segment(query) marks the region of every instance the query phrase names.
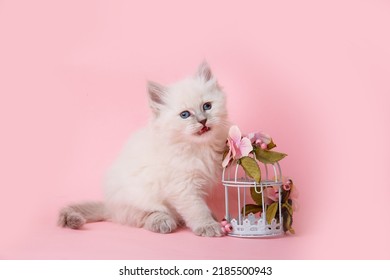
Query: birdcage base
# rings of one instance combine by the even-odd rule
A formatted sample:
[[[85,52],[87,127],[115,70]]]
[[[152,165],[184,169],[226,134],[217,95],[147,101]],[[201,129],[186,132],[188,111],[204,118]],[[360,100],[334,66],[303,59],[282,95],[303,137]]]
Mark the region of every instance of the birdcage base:
[[[286,234],[283,232],[278,232],[280,233],[266,234],[251,234],[253,235],[247,234],[240,234],[228,233],[228,236],[240,238],[254,238],[252,239],[259,238],[275,238],[280,237]]]
[[[272,219],[270,224],[269,222],[268,224],[263,214],[260,218],[256,218],[254,214],[250,213],[247,217],[240,222],[233,218],[230,222],[232,229],[228,235],[233,237],[252,238],[259,238],[276,237],[284,235],[283,226],[283,221],[278,222],[276,219]]]

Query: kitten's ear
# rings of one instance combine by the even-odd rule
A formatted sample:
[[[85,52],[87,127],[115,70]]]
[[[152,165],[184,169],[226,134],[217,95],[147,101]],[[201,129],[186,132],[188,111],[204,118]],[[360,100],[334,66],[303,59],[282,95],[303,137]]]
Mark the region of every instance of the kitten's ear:
[[[153,112],[157,115],[161,109],[161,106],[165,104],[164,100],[167,92],[167,88],[157,83],[148,80],[147,85],[150,106]]]
[[[206,82],[211,81],[209,80],[213,79],[213,75],[211,71],[210,67],[206,61],[204,61],[198,66],[197,76],[204,80]]]
[[[222,89],[217,80],[213,75],[211,70],[210,67],[206,61],[204,61],[199,65],[198,70],[196,76],[198,77],[210,86],[215,89],[220,90]]]

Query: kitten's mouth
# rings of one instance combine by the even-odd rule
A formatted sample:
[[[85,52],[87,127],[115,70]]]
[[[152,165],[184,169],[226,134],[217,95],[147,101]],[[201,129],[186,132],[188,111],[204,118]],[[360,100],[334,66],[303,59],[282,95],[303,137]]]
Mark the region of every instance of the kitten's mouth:
[[[202,126],[204,127],[199,131],[198,132],[197,134],[200,135],[202,135],[210,130],[211,128],[206,126]]]

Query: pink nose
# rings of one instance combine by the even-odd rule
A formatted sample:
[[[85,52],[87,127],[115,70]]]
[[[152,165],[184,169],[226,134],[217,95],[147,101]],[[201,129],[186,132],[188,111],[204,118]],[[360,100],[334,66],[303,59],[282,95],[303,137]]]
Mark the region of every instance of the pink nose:
[[[200,123],[204,126],[206,126],[207,119],[205,119],[198,122]]]

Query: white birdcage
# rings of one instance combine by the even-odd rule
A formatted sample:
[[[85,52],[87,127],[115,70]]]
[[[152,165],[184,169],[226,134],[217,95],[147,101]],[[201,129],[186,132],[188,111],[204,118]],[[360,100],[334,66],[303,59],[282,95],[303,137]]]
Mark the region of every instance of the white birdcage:
[[[265,190],[271,187],[275,189],[278,197],[274,202],[278,203],[278,209],[282,209],[282,173],[280,165],[278,162],[271,164],[265,164],[257,161],[263,177],[258,184],[254,179],[248,177],[240,164],[234,162],[223,169],[222,177],[222,181],[225,191],[225,218],[231,225],[231,230],[228,235],[236,237],[254,238],[279,236],[284,234],[282,211],[278,211],[276,215],[271,219],[267,218]],[[248,212],[248,204],[253,203],[250,191],[258,193],[256,194],[261,196],[261,205],[258,205],[259,211],[255,213]]]

